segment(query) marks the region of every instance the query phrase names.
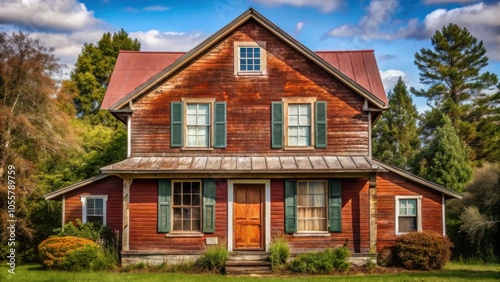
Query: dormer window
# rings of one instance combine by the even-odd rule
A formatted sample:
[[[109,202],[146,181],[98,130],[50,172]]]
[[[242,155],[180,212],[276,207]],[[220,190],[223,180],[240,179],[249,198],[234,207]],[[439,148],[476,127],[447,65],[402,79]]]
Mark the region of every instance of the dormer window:
[[[237,76],[263,76],[267,75],[266,54],[265,46],[265,42],[235,42],[234,49],[235,66],[234,73]]]

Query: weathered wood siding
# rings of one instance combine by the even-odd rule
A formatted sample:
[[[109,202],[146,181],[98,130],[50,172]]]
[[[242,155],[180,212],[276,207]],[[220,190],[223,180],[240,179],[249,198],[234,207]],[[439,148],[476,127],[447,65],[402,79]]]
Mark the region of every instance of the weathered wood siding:
[[[395,223],[396,203],[395,196],[418,195],[422,195],[422,231],[434,231],[442,234],[443,229],[442,214],[442,194],[406,179],[392,172],[386,173],[379,173],[377,180],[377,230],[378,236],[377,249],[379,250],[390,245],[394,244],[396,238],[395,231]]]
[[[163,84],[134,102],[132,122],[132,156],[152,156],[180,152],[180,148],[170,148],[170,103],[185,98],[215,98],[217,102],[227,102],[227,148],[214,150],[203,154],[237,153],[248,152],[290,154],[298,153],[271,148],[270,132],[271,116],[271,102],[281,101],[283,97],[316,97],[318,101],[327,101],[328,144],[326,149],[308,150],[307,154],[323,154],[327,152],[339,155],[368,155],[368,115],[362,111],[363,99],[351,90],[253,21],[249,21],[177,73],[166,80]],[[234,73],[233,50],[235,41],[266,41],[268,77],[236,77]]]
[[[158,179],[135,179],[131,186],[130,193],[130,238],[129,247],[130,251],[156,251],[178,253],[200,252],[204,250],[206,237],[219,237],[219,242],[223,242],[227,237],[227,183],[225,180],[216,182],[216,221],[215,232],[211,234],[207,233],[200,237],[166,237],[166,235],[172,233],[157,233],[157,227]]]
[[[107,195],[108,199],[106,205],[106,222],[109,227],[114,230],[119,230],[121,235],[122,227],[122,184],[123,182],[121,178],[113,176],[109,176],[100,180],[69,192],[65,194],[65,222],[75,221],[77,219],[82,219],[82,208],[81,195]]]
[[[367,252],[369,248],[369,221],[368,198],[368,184],[367,179],[342,179],[342,232],[338,233],[330,233],[329,237],[299,236],[287,235],[289,243],[293,252],[306,252],[311,249],[330,248],[338,247],[347,244],[348,248],[357,252]],[[273,237],[284,234],[284,180],[273,180],[271,183],[271,235]]]

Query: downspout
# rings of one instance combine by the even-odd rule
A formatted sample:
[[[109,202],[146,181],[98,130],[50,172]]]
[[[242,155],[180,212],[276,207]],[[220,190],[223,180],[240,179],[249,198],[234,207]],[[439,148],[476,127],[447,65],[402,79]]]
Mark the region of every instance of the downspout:
[[[368,143],[369,141],[368,148],[368,155],[369,159],[372,159],[372,125],[373,121],[372,112],[380,112],[384,111],[382,109],[374,108],[370,108],[368,105],[368,101],[366,98],[364,101],[363,108],[362,110],[368,113]]]
[[[442,226],[443,236],[446,236],[446,220],[445,203],[445,195],[446,194],[442,193]]]

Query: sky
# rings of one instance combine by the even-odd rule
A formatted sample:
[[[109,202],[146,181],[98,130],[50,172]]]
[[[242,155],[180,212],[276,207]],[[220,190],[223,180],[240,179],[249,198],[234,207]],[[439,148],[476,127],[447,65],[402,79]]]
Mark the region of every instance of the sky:
[[[107,0],[0,0],[0,31],[8,32],[17,31],[29,32],[32,37],[39,39],[47,45],[55,47],[54,53],[65,66],[62,78],[69,76],[84,43],[96,43],[104,32],[114,32],[123,28],[131,37],[140,40],[142,51],[188,51],[251,7],[313,51],[332,50],[374,50],[386,92],[392,90],[398,78],[402,77],[408,87],[423,88],[419,81],[419,72],[414,63],[414,54],[424,48],[432,48],[430,39],[436,31],[451,22],[468,29],[472,35],[483,42],[487,50],[489,64],[484,70],[500,75],[500,1],[448,0],[257,0],[164,1],[154,0],[129,1]],[[426,109],[426,100],[414,96],[414,102],[421,113]]]

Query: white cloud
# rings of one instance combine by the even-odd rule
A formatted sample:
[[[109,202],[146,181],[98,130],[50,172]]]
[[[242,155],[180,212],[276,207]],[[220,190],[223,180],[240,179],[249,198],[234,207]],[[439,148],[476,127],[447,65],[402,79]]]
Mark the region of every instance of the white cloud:
[[[303,21],[299,21],[296,25],[295,32],[298,33],[301,31],[304,26],[304,22]]]
[[[358,37],[364,40],[370,40],[379,39],[392,40],[406,37],[414,33],[417,29],[418,25],[418,21],[414,19],[409,20],[407,26],[402,26],[396,30],[391,30],[391,27],[394,26],[393,16],[399,7],[399,0],[372,0],[367,9],[367,14],[355,25],[345,25],[332,29],[323,36],[330,37]],[[391,31],[382,31],[386,29]]]
[[[403,71],[394,69],[388,69],[390,70],[380,71],[380,73],[384,87],[384,89],[388,92],[392,90],[396,84],[400,76],[405,83],[405,84],[408,83],[408,79],[406,75]]]
[[[497,47],[500,46],[500,3],[489,5],[482,3],[448,10],[444,9],[438,9],[427,15],[423,22],[425,28],[422,35],[428,38],[433,36],[437,30],[441,30],[443,26],[445,26],[452,22],[462,27],[466,27],[473,36],[483,41],[488,52],[487,54],[490,59],[496,60],[500,60],[500,49]]]
[[[5,24],[22,26],[27,29],[40,30],[74,31],[96,26],[101,22],[94,17],[93,11],[88,11],[85,5],[75,0],[11,0],[9,1],[0,1],[0,24]]]
[[[307,6],[317,8],[323,13],[327,13],[337,9],[343,4],[344,0],[253,0],[256,2],[272,6],[289,5],[296,7],[302,7]]]
[[[200,33],[169,32],[161,32],[157,30],[154,29],[147,31],[129,32],[130,37],[138,39],[141,43],[141,50],[146,51],[150,50],[159,51],[188,51],[194,47],[206,38],[206,36]]]
[[[428,5],[437,4],[447,4],[454,3],[461,4],[465,4],[473,2],[477,2],[477,0],[425,0],[424,3],[424,4]]]

